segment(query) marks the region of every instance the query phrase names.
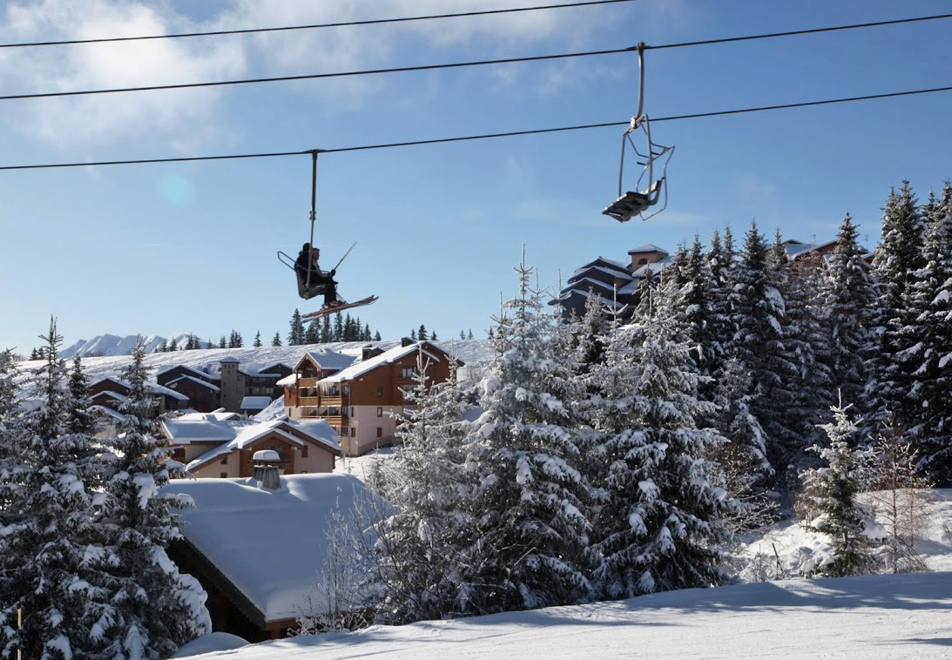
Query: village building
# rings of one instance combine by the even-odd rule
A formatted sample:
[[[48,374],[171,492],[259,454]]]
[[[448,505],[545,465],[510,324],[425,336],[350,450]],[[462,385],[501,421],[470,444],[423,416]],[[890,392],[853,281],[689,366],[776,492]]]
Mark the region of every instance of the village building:
[[[297,618],[328,611],[327,594],[319,587],[328,568],[328,546],[332,524],[355,530],[355,506],[373,497],[363,483],[351,475],[336,474],[267,475],[268,465],[259,465],[258,478],[172,480],[162,492],[189,495],[195,507],[180,511],[182,539],[172,543],[167,552],[182,572],[195,576],[208,594],[206,605],[210,613],[214,631],[232,633],[252,642],[286,636],[289,630],[297,627]]]
[[[415,386],[418,362],[421,358],[430,385],[444,382],[451,377],[453,358],[437,345],[427,341],[415,342],[404,340],[401,345],[384,352],[367,347],[360,360],[327,350],[309,352],[303,356],[291,375],[278,382],[285,387],[284,402],[288,418],[295,420],[326,420],[339,436],[344,453],[350,456],[357,456],[393,443],[396,427],[396,418],[406,406],[404,391]],[[463,366],[457,359],[456,367]]]
[[[252,414],[261,410],[284,393],[277,382],[291,373],[291,367],[282,363],[275,363],[260,367],[249,365],[242,366],[240,360],[234,357],[225,357],[215,365],[209,365],[202,369],[181,365],[172,366],[160,371],[156,379],[159,384],[187,396],[192,409],[201,412],[209,412],[220,407],[233,412],[244,412]],[[256,398],[246,400],[247,396]]]
[[[223,411],[215,413],[195,413],[161,421],[162,433],[172,447],[172,458],[185,464],[186,471],[192,476],[210,478],[239,478],[253,476],[252,456],[256,451],[269,450],[276,451],[280,459],[277,466],[281,474],[331,473],[341,452],[337,433],[323,420],[289,420],[284,418],[263,422],[228,419],[229,413]]]
[[[91,405],[107,408],[115,412],[120,412],[121,405],[125,402],[131,390],[131,385],[118,377],[110,376],[98,380],[89,385],[88,392],[88,400]],[[181,410],[187,408],[189,403],[188,397],[180,393],[156,383],[146,382],[145,387],[155,402],[153,413],[156,417],[170,411]]]

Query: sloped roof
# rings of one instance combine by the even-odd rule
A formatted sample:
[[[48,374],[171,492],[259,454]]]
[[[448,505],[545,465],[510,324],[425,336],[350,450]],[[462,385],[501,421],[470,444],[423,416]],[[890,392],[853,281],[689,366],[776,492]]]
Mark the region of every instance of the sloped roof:
[[[243,449],[269,434],[276,434],[297,445],[303,445],[304,441],[295,435],[293,431],[303,435],[315,444],[321,445],[336,455],[341,455],[338,433],[324,420],[309,420],[305,422],[283,418],[267,422],[248,424],[239,428],[233,439],[201,455],[187,464],[186,470],[191,471],[216,459],[222,455]]]
[[[337,373],[320,380],[319,383],[339,383],[346,380],[353,380],[379,367],[399,360],[418,351],[421,346],[421,341],[405,347],[395,347],[381,354],[355,364]],[[435,362],[441,362],[440,358],[424,348],[422,353]]]
[[[254,479],[183,479],[171,481],[162,492],[189,495],[196,506],[178,512],[185,523],[180,528],[186,539],[214,565],[262,614],[266,622],[292,619],[309,610],[308,597],[315,608],[327,607],[314,587],[324,569],[328,540],[328,529],[335,514],[339,514],[346,525],[353,526],[354,504],[372,495],[365,485],[353,476],[340,474],[301,474],[281,477],[281,489],[274,491],[259,489]]]
[[[205,380],[188,375],[184,375],[166,383],[170,386],[185,380],[198,384],[206,388],[216,392],[220,391],[219,387]]]
[[[272,401],[271,397],[265,396],[244,396],[239,407],[243,410],[262,410],[268,406]]]
[[[667,251],[653,244],[648,243],[628,251],[628,254],[636,254],[643,253],[658,252],[667,255],[668,253]]]
[[[172,443],[182,445],[194,442],[228,442],[236,437],[235,429],[225,421],[212,418],[194,419],[191,414],[179,418],[167,419],[161,422],[163,430]]]

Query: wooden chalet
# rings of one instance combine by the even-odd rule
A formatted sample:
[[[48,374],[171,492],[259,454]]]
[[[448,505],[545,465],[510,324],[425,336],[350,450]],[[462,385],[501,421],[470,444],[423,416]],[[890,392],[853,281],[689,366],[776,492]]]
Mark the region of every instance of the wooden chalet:
[[[399,346],[383,352],[376,349],[367,349],[361,359],[341,369],[340,353],[335,355],[308,353],[296,366],[292,375],[283,380],[286,411],[289,418],[298,420],[325,419],[339,435],[344,454],[352,456],[361,455],[378,447],[392,444],[396,427],[396,416],[405,407],[404,390],[413,387],[418,358],[421,354],[431,385],[450,379],[452,357],[438,346],[428,341],[416,342],[405,340]],[[463,365],[456,361],[457,368]]]

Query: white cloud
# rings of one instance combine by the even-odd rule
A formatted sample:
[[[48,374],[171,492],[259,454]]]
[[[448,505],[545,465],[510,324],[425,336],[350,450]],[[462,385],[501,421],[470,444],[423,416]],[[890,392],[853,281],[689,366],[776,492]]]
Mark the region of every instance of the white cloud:
[[[5,73],[0,88],[4,94],[126,87],[212,80],[239,76],[245,69],[245,56],[237,41],[230,39],[210,40],[160,40],[105,44],[9,49],[0,54],[0,65]],[[121,140],[138,135],[154,137],[177,136],[186,125],[208,123],[218,108],[221,91],[205,89],[87,96],[8,102],[21,130],[45,142],[66,147]],[[152,34],[195,28],[181,16],[160,14],[155,7],[112,0],[88,0],[80,4],[63,0],[47,0],[34,4],[10,4],[0,22],[0,40],[6,43],[39,39],[56,40]]]

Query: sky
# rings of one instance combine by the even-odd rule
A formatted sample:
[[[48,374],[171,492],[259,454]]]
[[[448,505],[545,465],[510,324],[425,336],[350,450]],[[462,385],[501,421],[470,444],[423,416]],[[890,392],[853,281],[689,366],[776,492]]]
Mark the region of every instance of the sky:
[[[516,293],[515,268],[522,258],[536,270],[539,286],[555,292],[576,268],[599,256],[626,262],[628,250],[649,242],[670,250],[729,225],[740,238],[755,219],[761,231],[807,242],[830,240],[848,210],[868,247],[877,244],[881,209],[890,189],[908,178],[920,199],[952,177],[952,92],[820,107],[654,123],[653,137],[677,148],[668,170],[669,207],[654,219],[621,224],[600,213],[617,196],[621,127],[522,137],[322,155],[319,161],[315,239],[327,268],[358,242],[338,271],[339,294],[350,301],[375,293],[381,300],[353,313],[390,340],[423,325],[447,339],[466,331],[483,338],[501,304]],[[280,158],[0,172],[0,345],[28,354],[55,315],[66,345],[106,333],[168,336],[183,331],[214,340],[236,328],[246,339],[287,335],[292,310],[313,311],[321,302],[298,299],[293,273],[275,259],[279,249],[295,256],[310,233],[310,156]],[[300,151],[629,120],[637,105],[637,55],[629,53],[546,62],[240,86],[0,102],[0,165]],[[484,17],[251,35],[0,50],[0,95],[348,71],[654,45],[948,13],[945,1],[828,0],[638,0],[620,4]],[[730,44],[651,50],[646,53],[645,112],[656,117],[948,86],[951,19]],[[0,43],[293,25],[547,4],[528,0],[323,0],[122,1],[118,0],[0,2]],[[626,169],[626,190],[638,172]]]

